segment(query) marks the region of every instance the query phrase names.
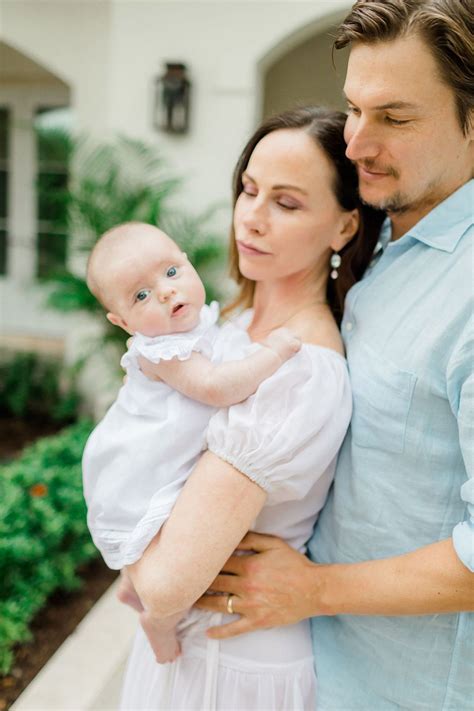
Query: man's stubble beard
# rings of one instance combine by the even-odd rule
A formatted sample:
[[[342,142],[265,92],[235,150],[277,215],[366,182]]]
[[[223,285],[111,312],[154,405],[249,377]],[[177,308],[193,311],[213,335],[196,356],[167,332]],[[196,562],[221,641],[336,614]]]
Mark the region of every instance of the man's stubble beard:
[[[439,187],[439,180],[433,180],[426,188],[421,196],[417,198],[402,192],[398,191],[387,197],[371,201],[367,200],[360,194],[361,201],[368,206],[384,211],[388,214],[397,216],[412,212],[422,212],[427,213],[446,198],[449,193],[444,194],[436,189]]]
[[[386,198],[383,198],[378,201],[373,201],[365,200],[362,195],[359,181],[359,191],[362,202],[371,207],[382,210],[386,212],[397,214],[402,214],[410,209],[410,201],[408,196],[399,191]],[[389,177],[393,177],[397,181],[400,177],[400,173],[392,166],[385,166],[377,165],[375,160],[370,159],[366,159],[358,163],[368,170],[385,171]]]
[[[373,208],[384,211],[390,214],[403,214],[411,210],[412,206],[408,202],[408,197],[402,193],[399,192],[387,198],[379,200],[372,200],[374,201],[365,200],[361,195],[361,201],[366,205]]]

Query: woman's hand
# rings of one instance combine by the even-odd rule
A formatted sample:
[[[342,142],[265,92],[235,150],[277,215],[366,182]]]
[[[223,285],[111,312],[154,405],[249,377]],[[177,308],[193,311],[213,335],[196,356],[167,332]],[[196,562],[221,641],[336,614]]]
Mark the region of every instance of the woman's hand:
[[[210,587],[210,592],[227,593],[218,595],[203,595],[196,604],[197,607],[216,612],[228,612],[228,598],[231,593],[233,611],[240,616],[240,619],[221,626],[211,628],[208,632],[209,638],[222,639],[260,629],[292,624],[315,614],[314,602],[317,595],[318,567],[279,538],[271,536],[248,533],[239,546],[238,550],[255,552],[253,555],[232,555]]]

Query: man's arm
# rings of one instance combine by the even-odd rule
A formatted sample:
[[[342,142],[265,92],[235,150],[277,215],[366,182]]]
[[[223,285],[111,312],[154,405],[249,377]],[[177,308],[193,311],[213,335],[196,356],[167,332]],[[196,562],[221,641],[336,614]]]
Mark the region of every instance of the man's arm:
[[[355,615],[419,615],[474,610],[474,576],[458,559],[450,539],[429,545],[409,553],[395,557],[358,563],[321,565],[313,563],[278,538],[250,533],[238,548],[257,551],[257,556],[232,556],[209,589],[234,594],[233,609],[243,617],[237,621],[212,629],[209,635],[215,638],[226,638],[261,628],[290,624],[311,616],[348,614]],[[198,607],[209,610],[224,611],[228,597],[204,596],[198,601]]]
[[[275,331],[263,342],[264,347],[241,360],[214,364],[199,353],[193,353],[189,359],[185,361],[174,359],[167,361],[161,360],[157,365],[140,358],[140,366],[145,375],[152,379],[160,379],[186,396],[203,403],[216,407],[228,407],[246,399],[256,391],[261,382],[276,372],[280,366],[300,349],[301,341],[287,330],[282,328]]]

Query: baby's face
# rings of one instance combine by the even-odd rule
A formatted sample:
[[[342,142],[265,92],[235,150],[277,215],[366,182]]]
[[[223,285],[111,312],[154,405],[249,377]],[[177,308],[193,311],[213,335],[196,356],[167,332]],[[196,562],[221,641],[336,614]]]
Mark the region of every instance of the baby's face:
[[[155,236],[137,237],[133,244],[133,249],[119,250],[110,266],[112,278],[108,280],[107,299],[113,313],[108,314],[109,320],[132,334],[137,332],[150,337],[188,331],[192,329],[198,324],[200,311],[205,302],[205,292],[204,287],[196,271],[175,243],[162,233]]]

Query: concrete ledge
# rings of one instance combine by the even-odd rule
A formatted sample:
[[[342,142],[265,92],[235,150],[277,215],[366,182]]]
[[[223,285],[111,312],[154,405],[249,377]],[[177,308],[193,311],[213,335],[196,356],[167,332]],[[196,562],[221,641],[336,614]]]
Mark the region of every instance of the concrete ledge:
[[[62,645],[11,707],[11,711],[104,711],[117,708],[122,674],[137,624],[137,614],[130,608],[118,602],[115,592],[118,582],[117,580],[96,604],[78,626],[74,632]]]

